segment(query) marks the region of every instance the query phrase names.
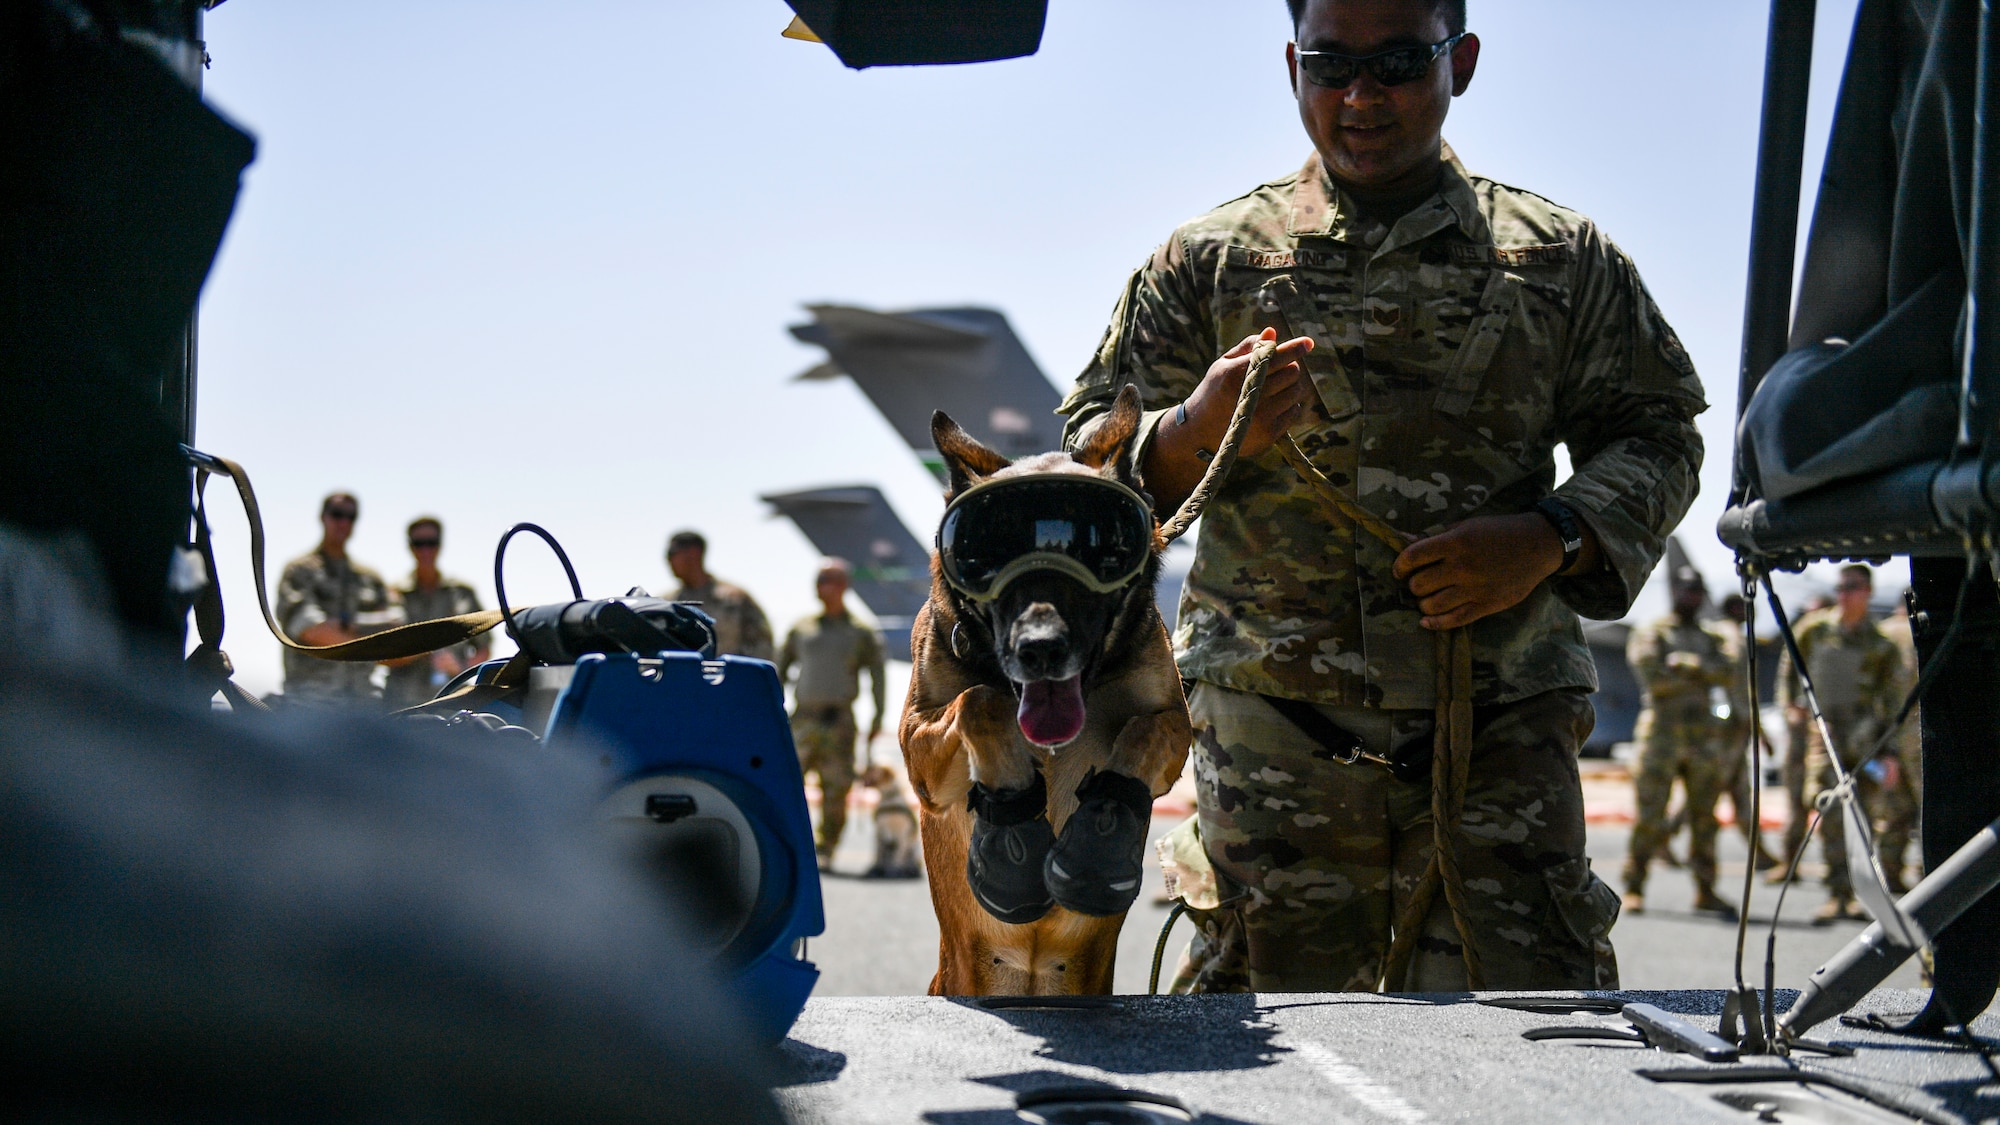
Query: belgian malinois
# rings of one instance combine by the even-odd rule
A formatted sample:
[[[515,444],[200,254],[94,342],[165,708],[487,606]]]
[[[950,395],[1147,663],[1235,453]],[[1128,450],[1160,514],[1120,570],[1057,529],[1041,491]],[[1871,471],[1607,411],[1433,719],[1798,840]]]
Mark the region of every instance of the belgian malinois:
[[[1111,990],[1118,930],[1139,889],[1151,800],[1178,779],[1191,743],[1191,722],[1153,590],[1163,546],[1149,501],[1137,491],[1127,455],[1141,419],[1137,393],[1128,385],[1072,453],[1050,452],[1014,462],[974,440],[941,411],[932,418],[933,439],[949,471],[948,508],[939,530],[930,599],[913,624],[913,676],[899,730],[909,777],[920,801],[921,832],[942,941],[932,995],[1105,993]]]

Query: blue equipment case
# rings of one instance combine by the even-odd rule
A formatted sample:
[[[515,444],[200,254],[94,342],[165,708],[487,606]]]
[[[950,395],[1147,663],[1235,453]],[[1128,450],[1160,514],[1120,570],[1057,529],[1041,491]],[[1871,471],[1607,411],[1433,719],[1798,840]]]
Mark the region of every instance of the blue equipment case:
[[[696,921],[697,936],[715,941],[724,977],[736,989],[751,1028],[766,1041],[781,1041],[802,1010],[820,974],[802,955],[804,939],[824,932],[821,888],[803,785],[774,665],[733,655],[705,661],[696,653],[665,652],[656,657],[593,654],[582,656],[550,715],[545,741],[551,746],[590,748],[606,753],[614,785],[605,812],[629,840],[658,847],[694,846],[738,869],[737,900],[721,917]]]

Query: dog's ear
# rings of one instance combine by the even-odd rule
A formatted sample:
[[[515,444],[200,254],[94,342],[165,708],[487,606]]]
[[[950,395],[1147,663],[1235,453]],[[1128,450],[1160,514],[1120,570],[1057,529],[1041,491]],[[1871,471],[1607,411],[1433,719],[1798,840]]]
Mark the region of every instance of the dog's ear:
[[[1083,435],[1073,455],[1076,460],[1092,468],[1102,470],[1109,466],[1120,480],[1131,476],[1131,467],[1126,464],[1128,451],[1137,433],[1142,412],[1136,387],[1128,383],[1121,389],[1109,411],[1095,420]]]
[[[1009,465],[1009,459],[974,439],[941,410],[933,413],[931,426],[934,443],[949,472],[948,499]]]

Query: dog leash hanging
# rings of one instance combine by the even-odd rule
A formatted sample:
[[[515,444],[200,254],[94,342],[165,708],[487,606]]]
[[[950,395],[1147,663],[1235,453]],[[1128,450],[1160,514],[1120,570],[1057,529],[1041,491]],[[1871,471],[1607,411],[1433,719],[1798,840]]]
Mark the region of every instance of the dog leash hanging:
[[[1392,987],[1404,979],[1423,923],[1441,888],[1459,936],[1469,989],[1484,988],[1483,967],[1473,939],[1469,905],[1456,849],[1457,830],[1462,816],[1472,748],[1472,650],[1469,630],[1464,626],[1436,634],[1436,700],[1432,778],[1433,853],[1408,903],[1396,920],[1393,941],[1384,965],[1383,982]],[[1262,394],[1277,342],[1263,339],[1254,344],[1236,407],[1224,436],[1196,488],[1159,531],[1164,542],[1181,537],[1204,510],[1232,468]],[[1281,435],[1276,445],[1282,457],[1334,513],[1356,525],[1398,553],[1415,540],[1349,498],[1313,465],[1289,435]]]

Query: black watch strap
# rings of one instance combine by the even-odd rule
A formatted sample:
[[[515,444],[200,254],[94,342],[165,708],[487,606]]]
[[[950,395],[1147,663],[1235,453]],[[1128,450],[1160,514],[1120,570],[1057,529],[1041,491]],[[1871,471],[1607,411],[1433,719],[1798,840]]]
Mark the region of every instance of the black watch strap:
[[[1536,504],[1535,510],[1551,524],[1559,536],[1564,552],[1557,574],[1566,573],[1574,567],[1580,556],[1583,543],[1583,535],[1580,522],[1568,505],[1553,496],[1545,497]]]

